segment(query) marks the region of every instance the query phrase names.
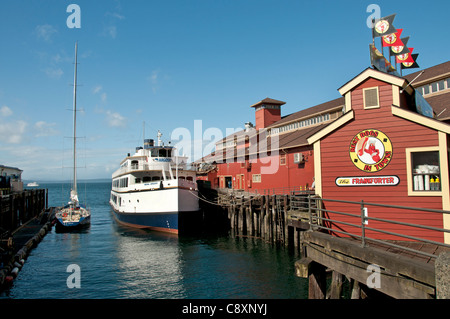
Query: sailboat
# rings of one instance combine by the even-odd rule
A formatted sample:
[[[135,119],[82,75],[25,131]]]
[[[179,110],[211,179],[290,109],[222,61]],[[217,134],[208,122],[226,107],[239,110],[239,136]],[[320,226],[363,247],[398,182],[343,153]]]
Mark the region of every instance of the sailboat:
[[[83,227],[90,225],[90,219],[91,215],[90,210],[79,202],[77,187],[77,174],[76,151],[76,101],[77,79],[77,42],[75,45],[75,59],[74,82],[73,105],[73,181],[68,204],[60,208],[55,215],[57,221],[56,226],[58,228],[68,230]]]

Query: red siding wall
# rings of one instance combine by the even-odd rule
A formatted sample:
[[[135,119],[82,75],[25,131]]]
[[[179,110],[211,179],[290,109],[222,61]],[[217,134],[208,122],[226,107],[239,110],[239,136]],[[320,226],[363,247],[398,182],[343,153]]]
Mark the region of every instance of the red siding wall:
[[[312,184],[314,175],[314,155],[311,146],[307,146],[290,149],[287,153],[280,151],[278,155],[273,155],[252,161],[250,166],[240,162],[218,164],[217,176],[219,179],[226,176],[231,177],[233,182],[232,187],[235,189],[243,189],[247,191],[253,192],[257,190],[270,190],[283,188],[288,189],[303,187],[301,189],[310,188]],[[302,152],[305,159],[304,163],[294,163],[294,153]],[[261,174],[261,182],[252,182],[252,174]],[[284,164],[281,163],[280,156],[285,156]],[[219,184],[220,187],[225,187],[225,184]],[[240,182],[243,177],[244,183]]]
[[[260,109],[255,112],[255,125],[256,129],[259,129],[267,127],[272,124],[281,119],[281,110],[279,109]]]
[[[438,146],[438,132],[431,129],[394,116],[391,112],[392,98],[392,85],[373,79],[369,79],[353,89],[351,96],[352,108],[355,114],[355,119],[344,125],[321,140],[321,149],[322,197],[326,199],[336,199],[352,201],[361,201],[394,205],[442,209],[442,196],[408,196],[407,183],[406,157],[405,148],[433,146]],[[380,171],[372,173],[360,170],[352,163],[349,153],[350,142],[357,133],[367,129],[374,129],[384,132],[389,138],[393,147],[393,155],[389,164]],[[412,223],[419,223],[442,228],[442,216],[438,214],[419,212],[415,213],[368,206],[369,217],[376,217]],[[372,186],[350,187],[338,187],[335,183],[336,177],[371,176],[396,175],[401,180],[397,186]],[[363,88],[374,87],[379,86],[380,108],[370,109],[363,109]],[[360,215],[361,211],[358,205],[352,208],[345,204],[327,202],[325,205],[328,210],[343,211]],[[443,241],[442,235],[437,235],[424,231],[408,231],[406,233],[413,236],[420,233],[433,239]],[[398,231],[399,226],[385,224],[381,226],[376,221],[370,221],[368,227],[382,227],[386,230]],[[356,219],[329,214],[335,218],[352,223],[361,224]],[[377,233],[366,231],[366,233],[384,239],[400,239]],[[357,233],[357,229],[351,227],[340,225],[343,229]]]

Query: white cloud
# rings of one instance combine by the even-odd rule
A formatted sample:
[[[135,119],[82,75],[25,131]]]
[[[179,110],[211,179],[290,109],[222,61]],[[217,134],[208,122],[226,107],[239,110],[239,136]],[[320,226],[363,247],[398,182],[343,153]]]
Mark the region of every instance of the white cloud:
[[[151,74],[148,78],[147,78],[149,82],[150,80],[151,86],[153,93],[157,93],[156,92],[159,88],[159,78],[160,70],[153,70]]]
[[[36,132],[36,137],[43,137],[50,136],[54,136],[59,134],[59,132],[55,129],[56,123],[48,123],[44,121],[39,121],[34,124],[34,128]]]
[[[21,143],[26,130],[27,124],[25,121],[20,120],[14,122],[0,123],[0,142],[2,142],[10,144],[16,144]]]
[[[112,16],[110,17],[116,18],[120,20],[126,19],[125,18],[124,16],[119,14],[119,13],[114,12],[110,13],[112,12],[108,12],[104,15],[108,16]]]
[[[99,85],[95,87],[92,92],[94,93],[92,94],[100,94],[101,101],[104,103],[106,103],[107,99],[107,93],[101,91],[103,90],[103,89],[101,85]]]
[[[55,79],[59,79],[63,74],[64,73],[61,68],[47,68],[45,71],[46,74],[51,78]]]
[[[36,34],[38,39],[42,39],[46,42],[51,42],[51,37],[58,31],[53,26],[46,24],[44,25],[39,25],[35,28],[35,32]]]
[[[7,106],[5,105],[0,108],[0,115],[4,117],[7,117],[12,115],[13,114],[12,110]]]
[[[117,35],[117,27],[115,26],[108,26],[104,27],[102,35],[106,36],[110,36],[113,39],[115,39]]]
[[[95,94],[99,93],[102,89],[102,87],[103,86],[99,85],[97,86],[93,89],[93,93]]]
[[[107,110],[106,113],[106,118],[107,122],[110,127],[125,127],[126,125],[126,118],[117,112],[113,112],[109,110]]]

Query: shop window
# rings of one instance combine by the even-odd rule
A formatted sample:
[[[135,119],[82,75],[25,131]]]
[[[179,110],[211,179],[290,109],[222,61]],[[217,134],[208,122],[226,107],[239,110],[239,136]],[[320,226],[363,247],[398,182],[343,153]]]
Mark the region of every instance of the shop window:
[[[282,155],[280,155],[280,165],[285,165],[286,163],[286,155],[284,154]]]
[[[261,175],[259,174],[253,174],[252,177],[252,182],[261,182]]]
[[[371,88],[363,89],[364,103],[364,108],[367,109],[374,108],[378,108],[379,106],[379,98],[378,87],[373,87],[375,88]]]
[[[410,195],[437,195],[441,190],[440,161],[439,163],[439,152],[436,148],[407,149],[407,161],[408,175],[408,189]]]

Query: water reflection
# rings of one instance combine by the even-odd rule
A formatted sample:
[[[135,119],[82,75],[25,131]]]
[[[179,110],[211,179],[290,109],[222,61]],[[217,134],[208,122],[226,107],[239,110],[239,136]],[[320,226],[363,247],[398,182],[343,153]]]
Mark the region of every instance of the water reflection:
[[[117,258],[118,283],[126,293],[126,298],[184,298],[185,292],[182,283],[183,278],[180,267],[180,252],[177,236],[170,234],[161,233],[135,229],[118,226],[118,231],[120,234],[120,239],[118,240],[115,254]]]

